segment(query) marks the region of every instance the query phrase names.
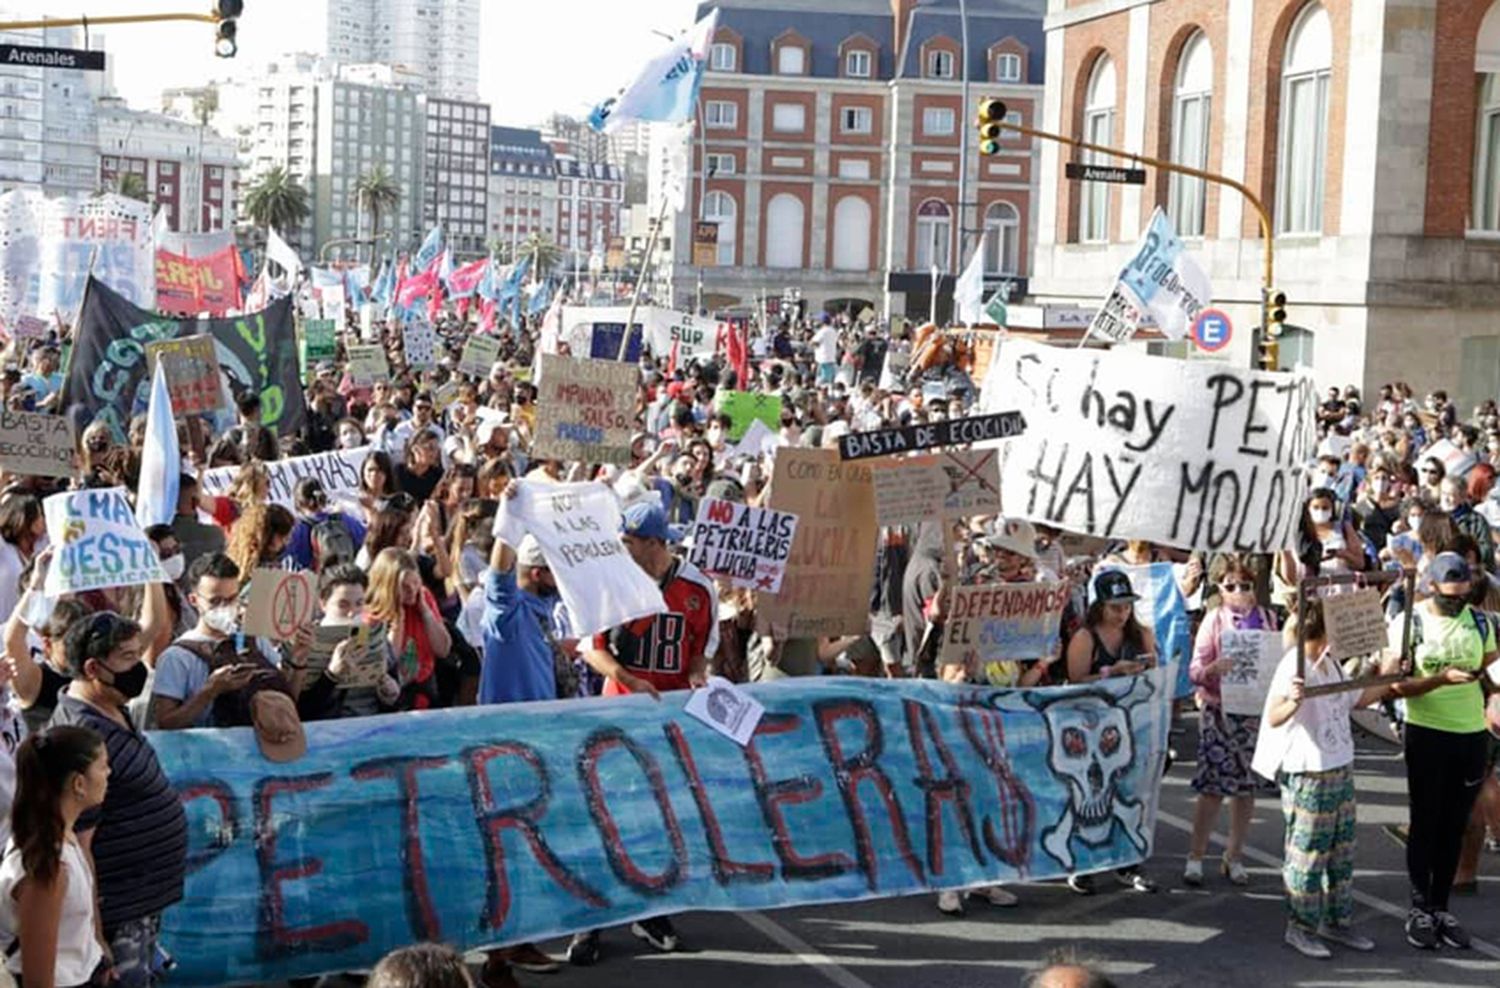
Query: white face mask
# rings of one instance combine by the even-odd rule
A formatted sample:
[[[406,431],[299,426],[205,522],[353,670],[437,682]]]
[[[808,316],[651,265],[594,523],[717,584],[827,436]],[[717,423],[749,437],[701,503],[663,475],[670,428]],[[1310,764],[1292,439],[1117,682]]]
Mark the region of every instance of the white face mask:
[[[201,617],[205,626],[220,634],[227,635],[234,633],[238,626],[238,605],[226,605],[205,611]]]
[[[1413,514],[1408,516],[1408,526],[1410,530],[1415,531],[1419,529],[1423,515]]]
[[[169,581],[175,583],[180,580],[185,570],[185,558],[181,553],[162,560],[162,567]]]
[[[1332,519],[1332,511],[1328,509],[1315,509],[1309,509],[1309,516],[1315,524],[1328,524]]]

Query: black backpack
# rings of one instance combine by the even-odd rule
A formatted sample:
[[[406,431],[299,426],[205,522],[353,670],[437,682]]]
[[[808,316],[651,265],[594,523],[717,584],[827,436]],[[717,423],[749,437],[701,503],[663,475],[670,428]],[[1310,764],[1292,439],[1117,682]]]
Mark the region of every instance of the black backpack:
[[[278,690],[295,699],[289,683],[282,672],[267,663],[257,650],[241,655],[236,652],[233,637],[216,643],[207,641],[179,640],[173,644],[188,651],[205,663],[211,672],[224,665],[239,663],[252,663],[262,667],[241,690],[216,696],[212,708],[212,720],[215,727],[235,727],[252,726],[251,701],[255,694],[266,689]]]

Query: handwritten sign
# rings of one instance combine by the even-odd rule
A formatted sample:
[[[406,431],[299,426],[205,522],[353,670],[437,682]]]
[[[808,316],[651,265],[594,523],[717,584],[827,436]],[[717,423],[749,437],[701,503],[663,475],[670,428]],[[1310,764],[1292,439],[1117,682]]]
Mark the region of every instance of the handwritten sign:
[[[433,327],[424,321],[418,321],[406,325],[403,331],[404,349],[407,366],[413,369],[430,369],[436,366],[436,355],[438,344],[437,334]]]
[[[998,514],[1001,510],[999,453],[995,450],[975,450],[876,462],[872,467],[877,520],[881,526],[913,525],[935,517],[955,518],[981,514]]]
[[[635,405],[638,371],[635,365],[611,361],[575,359],[551,354],[540,355],[542,371],[533,452],[533,457],[600,463],[628,463],[630,459],[630,440],[635,428]]]
[[[337,333],[335,320],[327,319],[307,319],[302,322],[304,363],[310,365],[323,361],[331,361],[337,358]]]
[[[1242,716],[1261,716],[1275,672],[1284,651],[1281,632],[1256,630],[1226,630],[1219,637],[1219,659],[1232,661],[1231,668],[1220,676],[1220,691],[1222,708],[1226,713]]]
[[[73,472],[74,440],[67,416],[17,411],[0,407],[0,468],[11,474],[52,477],[70,477]]]
[[[358,386],[367,386],[379,381],[388,380],[390,374],[385,352],[381,344],[352,344],[347,347],[348,359],[348,373],[351,381]]]
[[[351,450],[339,450],[273,461],[265,464],[270,474],[269,501],[290,508],[294,506],[294,492],[296,483],[305,477],[316,477],[333,500],[357,501],[361,465],[373,449],[367,446]],[[222,496],[227,494],[239,470],[239,465],[206,470],[199,476],[203,493]]]
[[[458,367],[459,372],[481,377],[488,376],[494,363],[500,359],[500,340],[496,337],[476,334],[469,337],[464,347]]]
[[[1129,865],[1149,857],[1170,713],[1159,674],[1054,689],[1010,691],[835,677],[745,688],[766,710],[745,749],[684,711],[689,692],[614,701],[511,704],[500,718],[490,709],[462,708],[407,715],[307,723],[307,755],[289,764],[264,760],[249,729],[163,731],[149,739],[188,816],[188,872],[182,901],[166,910],[161,936],[177,959],[173,985],[265,984],[370,967],[390,949],[419,941],[447,942],[461,951],[487,944],[541,941],[683,909],[736,911],[859,900],[1014,881],[1045,881]]]
[[[938,421],[930,424],[846,434],[840,438],[840,455],[846,460],[889,455],[939,447],[1005,440],[1023,434],[1027,428],[1027,420],[1017,411]]]
[[[1145,540],[1194,550],[1268,552],[1292,547],[1308,483],[1303,467],[1315,448],[1317,388],[1310,372],[1274,373],[1232,367],[1218,362],[1177,360],[1128,352],[1067,349],[1008,339],[999,346],[983,386],[982,407],[1019,406],[1029,425],[1025,435],[1009,441],[1003,472],[1007,514],[1093,536]]]
[[[771,594],[779,593],[797,527],[797,515],[711,498],[704,498],[699,505],[699,511],[690,536],[691,550],[688,559],[706,574],[727,578],[732,585]]]
[[[49,323],[45,320],[28,315],[23,315],[17,318],[6,327],[12,339],[45,339],[49,331]]]
[[[246,633],[279,642],[291,641],[299,628],[308,623],[317,615],[319,605],[315,574],[304,571],[295,572],[262,567],[253,572],[243,625]]]
[[[157,361],[164,365],[174,417],[220,411],[224,405],[216,343],[211,336],[200,334],[152,342],[146,345],[148,373],[153,374]]]
[[[1365,589],[1325,596],[1322,600],[1330,657],[1336,661],[1381,651],[1388,643],[1387,627],[1378,590]]]
[[[1062,613],[1072,593],[1067,582],[955,586],[950,594],[948,615],[944,628],[940,654],[940,663],[963,665],[972,669],[994,661],[1026,661],[1052,656],[1058,651]]]
[[[833,450],[783,448],[777,452],[769,501],[770,508],[798,516],[798,523],[780,593],[774,598],[762,598],[756,613],[763,629],[786,637],[827,636],[864,632],[868,629],[870,584],[873,579],[877,533],[871,472],[868,465],[843,463]]]
[[[42,502],[49,538],[56,551],[48,569],[43,590],[50,596],[120,586],[141,585],[154,582],[168,582],[155,548],[139,526],[125,496],[124,487],[58,493]]]
[[[780,395],[738,391],[719,391],[716,396],[715,403],[717,411],[730,417],[731,422],[729,434],[730,440],[737,442],[744,437],[754,421],[761,421],[773,434],[781,429],[782,400]]]

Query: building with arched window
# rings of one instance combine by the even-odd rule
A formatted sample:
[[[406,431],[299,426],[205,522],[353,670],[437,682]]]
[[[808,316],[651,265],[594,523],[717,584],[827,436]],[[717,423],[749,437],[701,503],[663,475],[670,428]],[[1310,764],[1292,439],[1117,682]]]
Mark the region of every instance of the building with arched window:
[[[1100,138],[1128,153],[1175,161],[1243,182],[1264,204],[1275,253],[1276,287],[1288,295],[1289,331],[1280,348],[1281,363],[1311,365],[1322,385],[1372,386],[1402,378],[1419,390],[1444,387],[1465,405],[1500,396],[1500,0],[1450,0],[1422,4],[1379,0],[1118,0],[1106,3],[1049,0],[1046,23],[1047,66],[1042,129]],[[1049,142],[1042,147],[1030,299],[1009,308],[1016,325],[1074,337],[1103,299],[1157,206],[1163,207],[1213,285],[1213,304],[1229,313],[1235,325],[1230,347],[1209,356],[1145,330],[1133,345],[1247,365],[1257,358],[1264,237],[1260,218],[1242,195],[1221,186],[1148,168],[1146,185],[1105,185],[1068,180],[1063,169],[1076,152]]]

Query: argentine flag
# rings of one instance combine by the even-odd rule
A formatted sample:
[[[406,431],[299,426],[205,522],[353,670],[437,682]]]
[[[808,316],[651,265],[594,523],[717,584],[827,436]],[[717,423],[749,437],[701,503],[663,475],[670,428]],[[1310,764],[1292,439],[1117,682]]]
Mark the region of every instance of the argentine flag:
[[[672,42],[648,62],[636,76],[615,96],[601,102],[589,114],[589,124],[595,131],[610,133],[627,123],[638,120],[677,123],[691,119],[718,18],[716,7],[683,37]]]

